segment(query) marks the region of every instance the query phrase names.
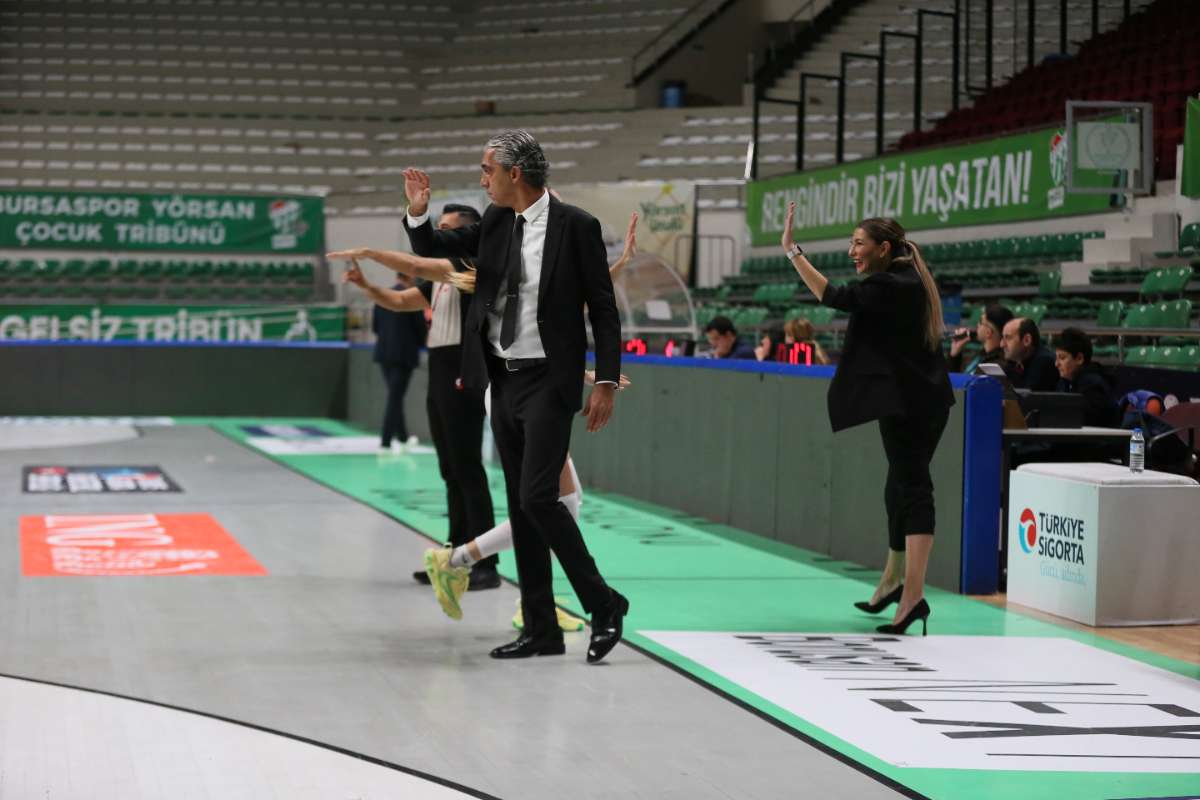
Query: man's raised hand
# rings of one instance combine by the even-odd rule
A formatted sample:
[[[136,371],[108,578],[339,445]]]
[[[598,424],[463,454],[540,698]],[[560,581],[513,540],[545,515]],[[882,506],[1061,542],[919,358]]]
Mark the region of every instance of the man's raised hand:
[[[423,171],[412,168],[408,168],[403,171],[405,192],[409,206],[408,213],[415,217],[420,217],[428,211],[428,205],[431,194],[431,182],[428,174]]]

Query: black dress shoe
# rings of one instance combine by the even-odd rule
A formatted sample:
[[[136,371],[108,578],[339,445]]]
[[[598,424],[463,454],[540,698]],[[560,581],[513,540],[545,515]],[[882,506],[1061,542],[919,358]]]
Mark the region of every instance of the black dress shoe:
[[[587,663],[598,663],[614,648],[621,638],[623,627],[623,618],[629,610],[629,601],[623,596],[614,591],[614,598],[607,610],[593,615],[592,626],[592,633],[587,654]]]
[[[538,639],[523,635],[516,640],[508,644],[493,649],[490,653],[490,657],[497,659],[513,659],[547,655],[562,655],[565,651],[565,644],[561,638],[548,638]]]
[[[907,630],[916,620],[920,620],[922,624],[922,636],[926,636],[927,622],[931,610],[926,600],[922,598],[899,622],[877,626],[876,631],[887,634],[905,634]]]
[[[425,585],[431,585],[430,579],[427,573],[423,570],[421,570],[412,572],[413,579],[418,583]]]
[[[876,604],[869,601],[858,601],[854,603],[855,607],[867,613],[874,614],[878,614],[893,603],[898,603],[903,593],[903,583],[891,592],[883,596]]]
[[[501,584],[501,579],[495,567],[480,565],[477,564],[471,568],[469,575],[469,591],[476,591],[499,588]]]

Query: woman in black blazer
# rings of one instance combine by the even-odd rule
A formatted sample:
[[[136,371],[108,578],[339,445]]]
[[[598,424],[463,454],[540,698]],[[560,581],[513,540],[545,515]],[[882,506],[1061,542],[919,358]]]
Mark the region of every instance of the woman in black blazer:
[[[851,313],[844,346],[828,395],[829,415],[834,432],[877,419],[889,467],[885,491],[890,546],[883,575],[872,599],[854,604],[862,610],[875,614],[897,601],[898,607],[892,624],[879,626],[881,633],[904,633],[915,620],[921,620],[923,635],[930,610],[922,592],[934,533],[934,502],[930,463],[948,419],[954,399],[941,349],[944,330],[939,292],[917,246],[907,240],[903,228],[894,219],[864,219],[854,231],[848,253],[863,280],[835,288],[812,265],[792,239],[794,203],[789,206],[782,243],[800,277],[822,304]]]

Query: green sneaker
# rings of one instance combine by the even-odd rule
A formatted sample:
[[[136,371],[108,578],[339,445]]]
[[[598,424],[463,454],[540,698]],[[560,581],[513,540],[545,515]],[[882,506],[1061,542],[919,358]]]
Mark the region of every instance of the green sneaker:
[[[457,620],[462,619],[462,610],[458,600],[467,590],[469,582],[469,567],[452,567],[449,563],[451,548],[432,548],[426,550],[424,558],[425,568],[438,601],[443,611],[451,618]]]
[[[557,619],[561,630],[565,632],[574,632],[582,630],[584,626],[583,620],[564,611],[560,608],[556,608]],[[517,599],[517,609],[512,621],[513,627],[518,630],[523,630],[523,610],[521,604],[520,598]]]

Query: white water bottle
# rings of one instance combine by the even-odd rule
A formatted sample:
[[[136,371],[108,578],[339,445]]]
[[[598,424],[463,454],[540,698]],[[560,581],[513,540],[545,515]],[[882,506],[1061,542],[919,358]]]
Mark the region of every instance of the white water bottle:
[[[1141,428],[1134,428],[1130,438],[1129,451],[1129,466],[1131,472],[1139,473],[1144,471],[1145,446],[1145,442]]]

